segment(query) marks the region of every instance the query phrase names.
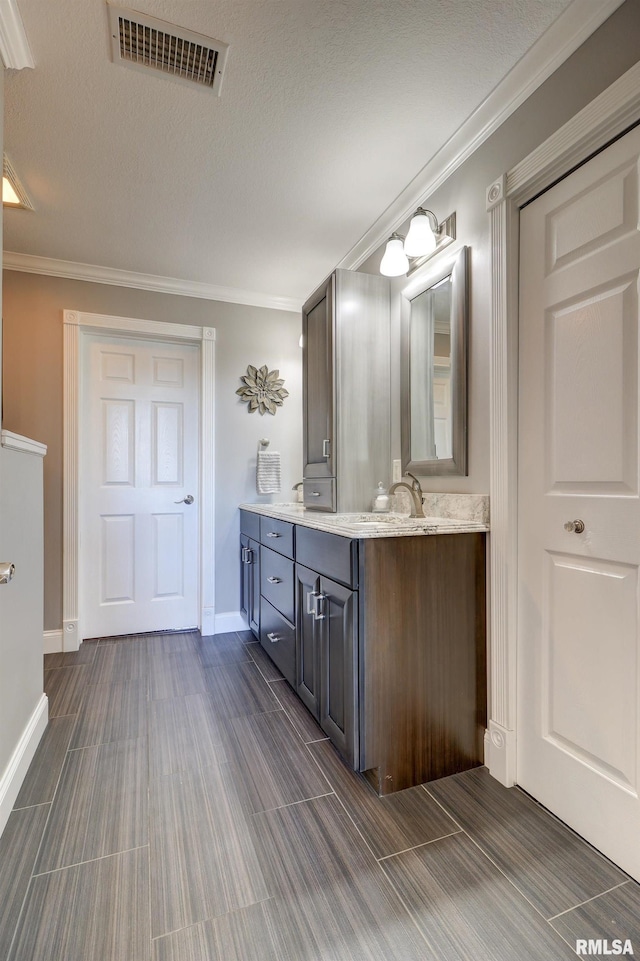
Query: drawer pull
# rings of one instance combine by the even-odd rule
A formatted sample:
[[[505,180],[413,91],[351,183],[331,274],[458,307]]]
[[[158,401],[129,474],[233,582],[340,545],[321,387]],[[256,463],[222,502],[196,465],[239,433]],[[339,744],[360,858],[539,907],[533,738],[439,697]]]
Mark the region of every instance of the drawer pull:
[[[323,458],[330,458],[330,439],[324,439],[323,442],[322,454]]]
[[[310,491],[309,494],[310,496],[315,497],[319,497],[321,496],[321,492],[315,491]]]
[[[307,606],[306,613],[309,615],[315,616],[317,612],[315,602],[315,598],[318,596],[316,591],[307,592]]]
[[[266,536],[272,538],[278,538],[282,536],[282,534],[277,532],[269,531]]]
[[[277,584],[282,582],[282,579],[278,577],[274,576],[269,576],[268,578],[267,576],[267,581],[272,584]]]
[[[241,554],[241,559],[242,563],[249,565],[253,564],[253,550],[249,548],[243,547]]]
[[[322,602],[325,600],[327,595],[320,593],[316,594],[315,602],[314,619],[317,620],[325,619],[325,613],[320,611]]]
[[[267,633],[267,637],[271,643],[276,643],[281,640],[280,636],[274,632],[269,632],[271,633]]]

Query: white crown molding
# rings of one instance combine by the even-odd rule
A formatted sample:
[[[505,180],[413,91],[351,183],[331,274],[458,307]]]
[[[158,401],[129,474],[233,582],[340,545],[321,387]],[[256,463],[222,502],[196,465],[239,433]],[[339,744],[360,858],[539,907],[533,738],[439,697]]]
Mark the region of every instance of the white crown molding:
[[[299,313],[302,306],[301,300],[253,291],[130,271],[62,260],[9,251],[3,251],[3,269],[145,290],[187,297],[288,311]]]
[[[22,20],[17,4],[17,0],[0,0],[0,55],[5,68],[14,69],[32,68],[35,66]]]
[[[407,220],[414,210],[438,189],[562,63],[620,6],[623,0],[574,0],[490,94],[388,207],[337,266],[355,270],[384,243],[391,233]]]
[[[42,443],[7,430],[2,430],[0,434],[0,443],[3,448],[17,450],[17,451],[31,453],[41,457],[45,456],[47,452],[47,446]]]

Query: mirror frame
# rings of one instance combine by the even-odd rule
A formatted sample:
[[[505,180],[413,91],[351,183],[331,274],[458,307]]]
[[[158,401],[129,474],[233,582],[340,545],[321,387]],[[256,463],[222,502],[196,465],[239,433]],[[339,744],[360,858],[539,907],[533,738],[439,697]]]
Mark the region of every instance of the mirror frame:
[[[452,257],[437,265],[431,263],[429,270],[421,271],[401,293],[401,354],[400,361],[401,427],[401,450],[403,475],[408,471],[422,476],[435,475],[467,475],[467,377],[469,298],[469,248],[465,245]],[[450,275],[452,279],[451,326],[451,392],[452,414],[452,454],[451,458],[418,461],[411,458],[411,366],[410,361],[411,301]]]

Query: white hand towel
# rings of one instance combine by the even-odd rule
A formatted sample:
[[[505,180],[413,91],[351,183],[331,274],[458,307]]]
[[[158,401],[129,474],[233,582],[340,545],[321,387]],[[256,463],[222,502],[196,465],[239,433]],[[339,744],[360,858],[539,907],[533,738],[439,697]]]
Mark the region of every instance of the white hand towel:
[[[281,471],[280,456],[279,452],[260,451],[257,454],[256,488],[258,494],[280,493],[281,489]]]

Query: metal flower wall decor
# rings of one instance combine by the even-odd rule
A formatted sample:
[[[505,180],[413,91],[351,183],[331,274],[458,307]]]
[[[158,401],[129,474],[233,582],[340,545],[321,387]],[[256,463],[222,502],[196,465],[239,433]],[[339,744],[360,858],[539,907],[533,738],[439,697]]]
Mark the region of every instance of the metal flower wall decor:
[[[262,415],[269,413],[275,415],[278,406],[282,406],[285,398],[290,394],[284,387],[284,380],[279,377],[279,369],[269,371],[266,364],[259,368],[249,365],[247,369],[247,373],[240,378],[244,385],[235,392],[249,405],[249,413],[257,411]]]

